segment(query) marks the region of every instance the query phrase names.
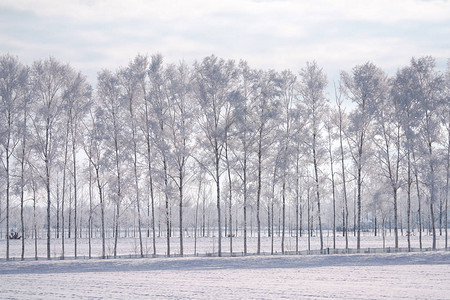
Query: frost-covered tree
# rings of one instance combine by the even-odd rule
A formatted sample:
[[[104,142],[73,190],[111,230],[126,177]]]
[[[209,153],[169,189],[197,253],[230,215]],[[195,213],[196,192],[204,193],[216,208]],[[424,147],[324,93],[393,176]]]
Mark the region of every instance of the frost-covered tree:
[[[183,208],[186,204],[185,187],[188,180],[187,173],[187,169],[194,145],[192,141],[193,137],[195,105],[192,105],[192,91],[190,81],[190,71],[187,65],[183,63],[177,66],[173,65],[168,66],[165,73],[169,105],[169,115],[168,119],[169,135],[169,141],[173,154],[170,156],[175,170],[171,177],[174,181],[178,190],[179,201],[178,205],[179,211],[179,226],[180,254],[184,255],[183,238]]]
[[[276,127],[276,120],[279,107],[278,99],[280,91],[279,87],[280,81],[277,73],[273,71],[266,72],[260,71],[257,75],[256,82],[253,87],[255,90],[254,111],[252,121],[256,129],[256,137],[255,137],[257,161],[257,193],[256,197],[258,236],[257,247],[257,252],[259,253],[261,246],[261,229],[260,212],[263,183],[263,170],[265,170],[265,164],[268,164],[269,150],[274,140],[271,135]],[[267,211],[269,216],[267,225],[270,234],[270,210],[268,205]]]
[[[9,260],[9,244],[11,192],[11,179],[12,161],[16,146],[21,142],[20,133],[24,134],[21,129],[22,122],[24,117],[26,122],[26,112],[23,118],[28,94],[28,70],[24,65],[20,63],[17,57],[7,54],[0,57],[0,144],[3,151],[0,152],[0,159],[6,179],[6,189],[5,193],[6,207],[6,259]],[[23,193],[22,195],[21,206],[23,208]],[[25,146],[22,139],[22,147],[26,147]]]
[[[285,239],[286,217],[287,185],[290,162],[293,152],[291,147],[293,130],[297,115],[295,109],[296,101],[298,101],[297,86],[297,78],[291,71],[285,70],[280,75],[280,93],[281,113],[282,117],[280,124],[280,146],[282,150],[281,162],[281,166],[282,202],[282,229],[281,250],[283,254],[285,251]]]
[[[194,73],[193,80],[195,96],[199,106],[200,112],[198,119],[198,123],[205,138],[200,145],[205,152],[206,160],[202,163],[208,170],[208,172],[216,183],[216,196],[218,231],[218,253],[221,257],[222,249],[221,196],[220,192],[221,158],[225,143],[225,135],[230,106],[229,105],[229,98],[233,96],[235,88],[234,84],[237,74],[234,61],[226,61],[215,56],[209,56],[203,59],[201,63],[197,62],[194,65]]]
[[[323,161],[324,151],[324,142],[322,136],[322,132],[325,130],[324,125],[324,119],[328,104],[327,105],[328,100],[325,96],[325,91],[327,84],[326,76],[321,68],[317,64],[316,62],[308,62],[304,68],[300,72],[300,91],[303,101],[305,112],[305,117],[308,119],[307,124],[308,137],[306,141],[311,152],[312,163],[313,163],[315,187],[315,197],[317,205],[318,222],[319,228],[321,249],[323,249],[323,238],[321,208],[319,169],[321,161]]]
[[[67,114],[67,124],[70,128],[66,131],[70,133],[72,149],[72,173],[73,177],[72,179],[74,195],[73,194],[74,204],[74,256],[77,257],[77,248],[78,228],[77,224],[78,202],[78,189],[77,166],[78,149],[82,136],[82,128],[81,123],[88,111],[90,104],[92,90],[91,87],[87,82],[86,77],[79,73],[72,71],[66,75],[66,88],[63,95],[64,106]]]
[[[99,106],[95,107],[91,107],[88,120],[84,124],[84,133],[85,131],[83,147],[90,164],[90,168],[94,168],[94,179],[96,184],[100,209],[100,221],[102,245],[102,258],[106,258],[106,242],[105,219],[105,188],[107,183],[106,181],[107,157],[106,142],[108,138],[104,133],[106,132],[106,128],[105,111]]]
[[[115,205],[114,228],[114,256],[117,256],[117,244],[119,233],[119,221],[121,213],[121,206],[123,199],[123,179],[124,167],[122,164],[124,160],[124,136],[125,132],[123,132],[125,117],[125,112],[119,83],[118,76],[107,70],[104,70],[98,74],[97,83],[97,87],[98,99],[104,111],[105,116],[103,120],[105,121],[104,128],[106,133],[110,138],[107,142],[110,150],[109,157],[111,161],[109,164],[111,167],[110,171],[112,175],[109,187],[113,196],[111,197]]]
[[[396,104],[394,107],[396,111],[391,120],[401,124],[401,129],[404,135],[401,147],[402,146],[407,165],[406,172],[407,211],[408,248],[410,249],[411,245],[410,235],[411,237],[411,203],[413,183],[413,173],[416,174],[417,186],[417,195],[419,203],[419,242],[421,248],[422,222],[420,207],[420,196],[418,186],[418,173],[413,171],[418,169],[413,164],[413,159],[416,151],[414,146],[416,137],[418,115],[418,111],[416,108],[418,104],[414,95],[414,86],[411,74],[412,71],[410,67],[406,67],[399,70],[391,82],[391,92],[392,102]],[[385,111],[391,109],[391,107],[386,107]]]
[[[377,148],[376,157],[380,167],[381,174],[389,183],[392,193],[394,220],[394,226],[395,248],[398,248],[398,198],[398,192],[402,184],[401,179],[401,163],[404,156],[402,147],[402,143],[404,135],[402,127],[402,102],[388,95],[389,90],[386,88],[387,94],[379,98],[378,106],[375,112],[374,133],[374,142]]]
[[[366,152],[367,142],[370,138],[370,126],[372,122],[374,112],[380,99],[385,98],[386,88],[385,84],[386,78],[383,71],[372,63],[368,62],[354,67],[351,73],[341,72],[341,78],[344,89],[344,93],[356,106],[351,115],[352,124],[350,128],[351,132],[347,135],[356,169],[357,201],[357,222],[356,226],[357,234],[357,249],[360,249],[361,235],[361,213],[362,203],[363,167],[367,158]]]
[[[435,69],[435,60],[431,57],[422,57],[418,59],[413,58],[411,61],[411,73],[414,86],[414,96],[419,104],[417,107],[420,113],[418,133],[420,137],[420,151],[426,162],[427,168],[426,172],[427,176],[426,181],[429,190],[430,200],[429,206],[430,210],[430,216],[433,239],[432,246],[434,250],[436,247],[436,232],[435,225],[434,206],[437,200],[437,156],[436,147],[439,141],[440,130],[439,117],[438,111],[441,104],[444,85],[444,79],[442,74],[438,73]]]
[[[119,74],[119,81],[122,88],[122,96],[127,109],[128,114],[125,115],[128,132],[132,133],[127,140],[128,147],[126,149],[129,153],[128,157],[130,158],[133,171],[133,183],[134,187],[133,191],[134,195],[129,197],[135,200],[133,201],[137,209],[139,244],[139,249],[141,257],[143,256],[143,242],[142,231],[141,208],[141,194],[139,186],[140,178],[140,168],[138,167],[139,161],[140,143],[138,143],[141,139],[140,133],[142,132],[138,130],[138,118],[137,111],[139,108],[140,101],[142,98],[142,91],[139,87],[139,85],[145,75],[145,71],[139,56],[133,61],[131,61],[127,67],[120,70]]]
[[[149,70],[150,88],[149,92],[150,96],[151,110],[153,118],[151,122],[154,136],[155,146],[161,159],[162,167],[163,187],[163,191],[165,202],[166,236],[167,252],[167,256],[170,256],[171,216],[171,205],[170,200],[172,191],[169,180],[170,174],[169,165],[172,152],[171,146],[169,142],[170,132],[169,124],[170,114],[170,97],[168,91],[168,84],[165,78],[165,72],[162,55],[158,54],[152,56]]]
[[[69,65],[60,63],[55,58],[51,57],[47,59],[35,61],[31,69],[31,84],[33,103],[31,118],[34,130],[33,131],[35,153],[42,165],[35,166],[39,171],[40,176],[45,186],[47,203],[47,258],[50,259],[50,255],[51,249],[50,245],[51,237],[51,208],[52,204],[51,191],[51,187],[52,169],[56,159],[58,147],[60,147],[58,135],[61,134],[61,122],[62,112],[64,108],[64,96],[67,86],[67,76],[73,71]]]

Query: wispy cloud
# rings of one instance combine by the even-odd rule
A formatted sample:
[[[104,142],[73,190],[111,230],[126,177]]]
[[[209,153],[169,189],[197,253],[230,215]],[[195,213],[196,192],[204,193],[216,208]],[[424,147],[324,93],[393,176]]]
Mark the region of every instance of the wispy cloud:
[[[212,53],[226,58],[245,59],[258,68],[290,69],[299,70],[307,60],[316,59],[330,74],[337,73],[339,68],[349,69],[355,64],[370,60],[392,71],[409,61],[411,56],[434,55],[443,66],[450,55],[450,5],[448,1],[389,0],[347,1],[326,0],[310,1],[258,1],[242,0],[214,1],[196,0],[192,1],[138,0],[121,1],[115,0],[81,0],[75,1],[37,0],[32,2],[24,0],[0,1],[0,52],[10,52],[18,55],[28,63],[36,59],[52,55],[69,62],[83,71],[94,81],[96,72],[102,68],[113,68],[125,64],[138,53],[149,53],[160,52],[173,62],[183,59],[190,62]]]

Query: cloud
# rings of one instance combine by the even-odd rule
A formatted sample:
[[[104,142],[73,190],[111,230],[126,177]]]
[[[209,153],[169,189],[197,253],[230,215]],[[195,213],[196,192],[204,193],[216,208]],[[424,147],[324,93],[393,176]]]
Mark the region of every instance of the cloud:
[[[245,59],[254,67],[299,70],[307,60],[317,60],[330,74],[338,74],[338,68],[349,70],[356,64],[370,60],[391,71],[407,63],[411,56],[432,55],[445,65],[445,61],[448,56],[450,29],[450,6],[448,1],[388,0],[351,0],[285,1],[281,0],[265,1],[237,0],[219,1],[193,0],[189,1],[141,0],[120,1],[116,0],[35,0],[32,5],[26,0],[0,1],[0,52],[10,52],[16,54],[27,63],[51,55],[71,63],[87,74],[91,81],[95,81],[96,72],[102,68],[116,68],[124,65],[138,53],[149,54],[160,52],[170,61],[176,62],[183,59],[189,63],[213,53],[224,58]]]

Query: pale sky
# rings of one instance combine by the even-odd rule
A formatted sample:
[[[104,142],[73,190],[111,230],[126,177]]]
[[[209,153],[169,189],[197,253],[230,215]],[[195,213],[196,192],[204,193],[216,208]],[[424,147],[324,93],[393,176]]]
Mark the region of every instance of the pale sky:
[[[161,53],[167,62],[178,62],[183,60],[190,64],[211,54],[227,59],[245,59],[254,68],[299,71],[308,61],[315,60],[323,67],[330,81],[338,79],[340,70],[350,71],[355,65],[371,61],[392,75],[400,67],[407,65],[412,57],[431,55],[436,58],[438,69],[444,71],[450,54],[450,3],[446,1],[392,0],[350,0],[346,1],[330,0],[307,1],[275,0],[229,0],[225,1],[189,0],[72,0],[0,0],[0,54],[10,53],[18,56],[23,63],[30,64],[35,60],[52,56],[63,62],[69,62],[73,67],[87,75],[90,82],[95,85],[97,72],[104,68],[114,69],[126,65],[137,54],[148,54]]]

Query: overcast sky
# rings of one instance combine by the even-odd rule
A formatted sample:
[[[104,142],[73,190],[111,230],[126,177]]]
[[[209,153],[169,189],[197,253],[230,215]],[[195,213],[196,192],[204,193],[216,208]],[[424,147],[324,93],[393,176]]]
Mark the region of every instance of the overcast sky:
[[[71,65],[87,75],[91,83],[95,84],[97,72],[103,68],[115,69],[126,65],[135,55],[161,53],[167,62],[177,62],[181,60],[191,63],[211,54],[224,58],[245,59],[255,68],[282,70],[288,68],[295,72],[299,71],[307,61],[316,60],[327,72],[329,80],[336,80],[340,70],[349,70],[356,65],[370,60],[392,74],[399,68],[409,63],[410,58],[431,55],[436,58],[438,69],[444,71],[450,54],[450,3],[446,1],[392,0],[352,0],[346,1],[330,0],[308,1],[273,0],[234,0],[220,1],[120,0],[0,0],[0,54],[9,53],[19,56],[20,61],[30,64],[35,60],[52,56]]]

